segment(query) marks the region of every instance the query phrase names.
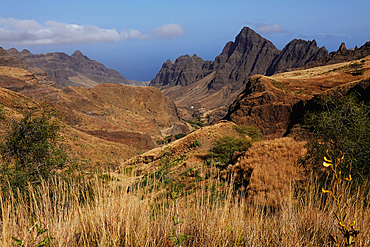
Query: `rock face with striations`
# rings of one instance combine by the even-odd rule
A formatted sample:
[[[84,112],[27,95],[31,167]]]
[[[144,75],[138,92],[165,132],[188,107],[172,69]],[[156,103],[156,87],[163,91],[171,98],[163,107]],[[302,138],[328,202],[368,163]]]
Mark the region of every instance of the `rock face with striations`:
[[[108,69],[104,65],[85,56],[79,51],[74,52],[71,56],[61,52],[42,54],[35,55],[26,49],[20,52],[14,48],[7,51],[11,55],[21,60],[28,65],[32,67],[38,68],[46,72],[50,78],[62,87],[71,86],[83,86],[86,88],[90,88],[102,83],[110,83],[131,85],[132,84],[123,76],[118,72],[112,69]]]

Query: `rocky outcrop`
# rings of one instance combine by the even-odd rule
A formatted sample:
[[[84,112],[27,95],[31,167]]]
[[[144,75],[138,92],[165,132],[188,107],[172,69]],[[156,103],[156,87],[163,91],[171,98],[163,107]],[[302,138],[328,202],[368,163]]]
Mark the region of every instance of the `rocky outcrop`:
[[[161,69],[156,76],[150,83],[151,86],[155,86],[162,89],[178,85],[185,86],[189,85],[194,82],[203,78],[207,75],[212,72],[212,61],[205,61],[199,57],[195,53],[193,56],[185,55],[178,58],[174,62],[170,59],[163,64]]]
[[[271,75],[280,72],[284,72],[292,68],[302,67],[309,62],[318,60],[318,58],[326,56],[328,52],[325,47],[319,48],[315,40],[311,41],[306,41],[299,39],[295,39],[288,43],[281,52],[274,60],[267,70],[265,75]]]
[[[256,75],[249,79],[245,89],[230,106],[227,114],[224,119],[234,122],[241,125],[255,126],[261,129],[263,135],[271,137],[281,137],[286,131],[288,127],[293,105],[303,98],[294,95],[288,94],[273,86],[269,78]]]
[[[26,64],[32,67],[40,69],[47,72],[48,76],[60,86],[62,87],[71,86],[83,86],[86,88],[90,88],[95,86],[100,83],[110,83],[130,85],[133,82],[130,82],[118,72],[112,69],[108,69],[104,65],[85,56],[79,51],[74,52],[71,56],[61,52],[34,55],[30,51],[26,50],[20,52],[14,48],[7,51],[10,55],[21,60]]]

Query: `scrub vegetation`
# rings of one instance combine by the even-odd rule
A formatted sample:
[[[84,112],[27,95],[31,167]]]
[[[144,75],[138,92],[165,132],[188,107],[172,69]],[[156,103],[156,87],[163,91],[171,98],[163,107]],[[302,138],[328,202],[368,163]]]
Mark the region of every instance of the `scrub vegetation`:
[[[272,140],[261,140],[262,136],[257,128],[234,125],[235,135],[219,134],[215,128],[203,137],[190,134],[179,139],[175,144],[188,141],[187,147],[177,154],[166,146],[158,161],[158,167],[148,166],[140,169],[134,164],[116,171],[81,170],[76,161],[72,167],[67,147],[63,143],[63,129],[52,112],[43,112],[36,114],[27,114],[19,120],[10,121],[6,137],[2,140],[1,149],[2,180],[0,193],[1,231],[0,246],[43,246],[333,246],[370,246],[370,209],[368,159],[368,132],[369,122],[368,105],[350,97],[343,100],[327,100],[327,107],[320,111],[308,114],[305,122],[308,130],[315,137],[305,145],[290,138],[283,138]],[[191,165],[196,156],[196,166]]]

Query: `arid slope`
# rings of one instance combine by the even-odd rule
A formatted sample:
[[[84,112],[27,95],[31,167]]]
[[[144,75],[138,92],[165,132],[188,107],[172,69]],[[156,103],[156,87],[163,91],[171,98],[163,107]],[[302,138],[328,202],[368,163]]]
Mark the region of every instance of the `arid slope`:
[[[269,77],[260,75],[253,76],[248,82],[245,89],[236,99],[230,107],[228,113],[225,118],[239,124],[255,126],[261,129],[264,134],[269,138],[282,137],[294,124],[298,123],[304,112],[306,106],[309,106],[312,99],[322,94],[329,94],[334,95],[339,93],[343,95],[359,86],[364,87],[363,91],[369,90],[368,79],[370,76],[370,57],[366,57],[358,60],[302,70],[293,71],[274,75]]]

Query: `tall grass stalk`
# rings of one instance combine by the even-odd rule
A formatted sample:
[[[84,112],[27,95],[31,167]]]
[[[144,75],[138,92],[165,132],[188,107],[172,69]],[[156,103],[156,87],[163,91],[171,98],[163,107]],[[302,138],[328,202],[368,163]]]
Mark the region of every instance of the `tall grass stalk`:
[[[48,183],[44,182],[38,187],[28,186],[29,200],[20,194],[16,197],[11,194],[0,194],[1,223],[0,228],[0,246],[11,246],[13,237],[27,241],[29,226],[33,224],[33,217],[47,229],[48,237],[52,237],[52,246],[174,246],[171,239],[174,226],[172,217],[177,214],[171,198],[155,198],[144,189],[128,189],[131,178],[120,177],[119,181],[103,181],[98,179],[84,182],[90,184],[91,188],[85,191],[80,184],[72,185],[60,180],[55,180]],[[273,204],[269,198],[254,203],[229,192],[226,197],[214,198],[210,192],[206,192],[201,186],[190,196],[177,199],[177,207],[181,216],[181,232],[189,236],[183,244],[187,246],[329,246],[330,240],[327,233],[335,234],[336,229],[335,220],[332,213],[335,209],[330,202],[330,198],[321,193],[321,189],[313,180],[297,196],[296,187],[293,183],[288,200]],[[357,223],[357,228],[362,232],[356,242],[356,246],[370,246],[370,217],[369,196],[363,186],[357,190],[348,201],[348,211]],[[351,189],[342,186],[341,190]]]

